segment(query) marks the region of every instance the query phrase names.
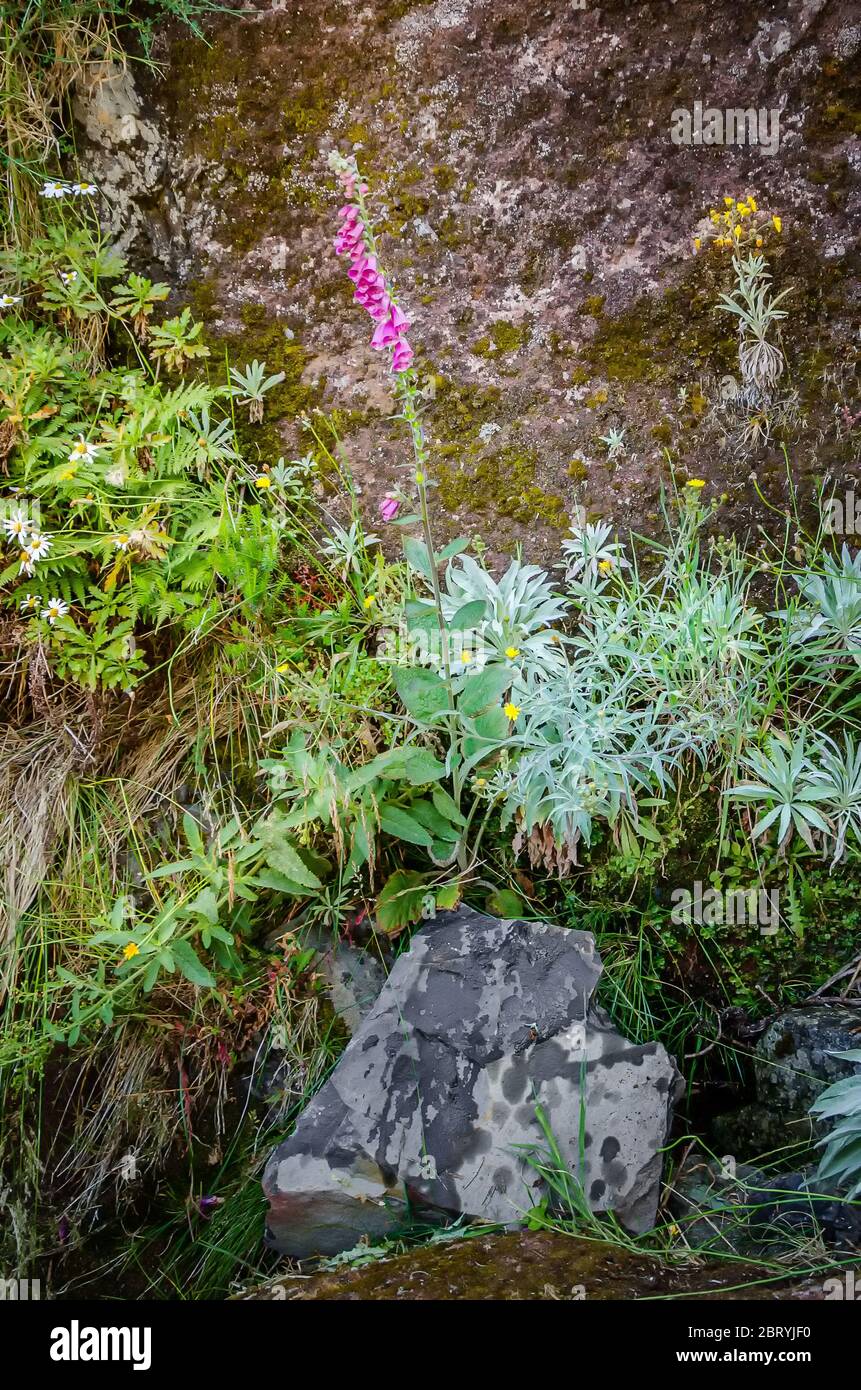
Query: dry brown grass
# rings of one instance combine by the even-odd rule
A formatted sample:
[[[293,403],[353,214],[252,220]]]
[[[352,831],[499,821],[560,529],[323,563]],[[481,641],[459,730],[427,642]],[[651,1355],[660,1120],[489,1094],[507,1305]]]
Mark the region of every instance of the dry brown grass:
[[[24,243],[40,224],[38,191],[32,174],[59,164],[60,111],[74,84],[100,64],[107,62],[125,66],[126,59],[119,44],[111,9],[86,0],[7,0],[0,8],[0,122],[2,126],[6,214],[5,236]]]

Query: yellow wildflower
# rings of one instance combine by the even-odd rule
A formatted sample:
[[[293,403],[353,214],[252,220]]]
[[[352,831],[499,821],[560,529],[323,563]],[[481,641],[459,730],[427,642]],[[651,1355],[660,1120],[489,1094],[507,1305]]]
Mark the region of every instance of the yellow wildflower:
[[[603,575],[608,573],[613,569],[612,561],[608,559],[603,559],[598,564],[598,569]]]
[[[750,208],[751,212],[756,213],[758,210],[758,206],[753,196],[749,196],[748,200],[748,204]]]
[[[521,711],[520,707],[509,701],[504,706],[504,712],[507,718],[512,722],[516,720]]]
[[[733,198],[729,196],[724,196],[724,202],[726,207],[731,208],[734,202]]]
[[[472,653],[467,650],[462,650],[460,659],[463,664],[469,664],[472,660]]]
[[[276,668],[277,673],[282,674],[286,672],[290,669],[290,662],[284,662],[279,664]]]
[[[737,240],[741,238],[742,232],[742,228],[737,224],[734,229],[734,235]]]
[[[376,601],[375,595],[371,594],[366,597],[363,602],[364,609],[370,609]]]
[[[763,245],[763,239],[760,235],[756,240],[755,244],[757,248],[761,248]]]
[[[772,218],[772,222],[775,230],[779,235],[782,230],[782,220],[779,216],[775,215]]]
[[[694,246],[696,250],[699,250],[701,246],[701,237],[694,237]]]
[[[260,474],[256,476],[255,481],[258,487],[265,489],[271,487],[271,479],[265,474]]]
[[[686,487],[698,490],[706,486],[706,481],[701,479],[691,479],[686,482]]]
[[[123,948],[123,957],[128,961],[140,954],[139,947],[134,942],[130,942]]]
[[[512,646],[510,646],[505,649],[505,654],[508,659],[513,660],[519,655],[519,649]]]

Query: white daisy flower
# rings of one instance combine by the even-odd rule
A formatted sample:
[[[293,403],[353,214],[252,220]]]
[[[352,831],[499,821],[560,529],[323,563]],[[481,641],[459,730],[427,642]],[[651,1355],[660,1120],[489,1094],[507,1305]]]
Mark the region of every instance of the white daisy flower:
[[[41,190],[41,196],[48,198],[59,199],[63,198],[69,191],[68,186],[62,183],[54,181],[47,181]]]
[[[12,295],[4,293],[0,298],[0,308],[6,309],[12,307],[17,304],[21,303],[21,296]]]
[[[68,458],[69,463],[87,462],[88,463],[93,461],[100,446],[95,445],[88,441],[85,441],[83,435],[79,435],[78,442],[74,444]]]
[[[59,598],[50,599],[47,605],[42,611],[41,616],[45,619],[52,625],[60,618],[64,617],[69,612],[69,605]]]
[[[77,196],[94,196],[98,191],[97,186],[87,181],[72,184],[72,192]]]
[[[26,544],[26,539],[31,529],[31,525],[25,513],[19,509],[9,517],[4,519],[3,526],[7,536],[11,539],[17,539],[22,546]]]
[[[61,279],[66,286],[73,283],[78,279],[78,272],[74,270],[71,271],[67,272],[60,271],[59,274]]]
[[[130,543],[130,536],[125,533],[121,533],[113,538],[113,543],[116,549],[123,551],[127,551]]]
[[[29,611],[34,609],[38,606],[39,600],[39,596],[31,593],[27,593],[20,603],[20,607],[22,611]]]
[[[31,536],[29,542],[25,548],[31,558],[31,562],[36,562],[46,557],[51,547],[52,543],[51,538],[47,536],[39,535],[34,532]]]
[[[26,547],[22,552],[20,568],[19,574],[30,578],[34,572],[34,563]]]

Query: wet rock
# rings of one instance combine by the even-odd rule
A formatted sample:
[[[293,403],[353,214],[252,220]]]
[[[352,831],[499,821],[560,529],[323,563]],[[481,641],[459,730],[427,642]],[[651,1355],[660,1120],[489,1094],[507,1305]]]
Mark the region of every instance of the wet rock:
[[[729,1154],[719,1161],[711,1159],[694,1149],[673,1177],[667,1204],[691,1247],[714,1253],[731,1252],[751,1257],[775,1257],[798,1246],[799,1239],[819,1238],[832,1249],[861,1249],[861,1206],[843,1200],[832,1182],[817,1180],[815,1164],[782,1174],[738,1162]]]
[[[722,1154],[746,1157],[776,1153],[797,1144],[810,1144],[814,1137],[814,1125],[808,1114],[790,1115],[757,1102],[752,1102],[738,1109],[716,1117],[711,1124],[712,1135]]]
[[[831,1125],[810,1118],[809,1107],[828,1085],[853,1073],[854,1066],[829,1054],[857,1047],[861,1038],[861,1012],[849,1006],[811,1005],[785,1011],[766,1026],[754,1053],[755,1100],[711,1120],[711,1135],[718,1150],[739,1159],[755,1159],[768,1153],[774,1160],[780,1152],[796,1145],[811,1145],[826,1133]]]
[[[759,1101],[782,1114],[802,1115],[806,1112],[825,1087],[855,1072],[854,1064],[832,1057],[830,1053],[858,1047],[861,1042],[861,1011],[846,1006],[815,1005],[789,1010],[771,1022],[757,1044],[755,1066],[756,1091]]]
[[[546,1150],[537,1106],[593,1211],[612,1210],[631,1231],[646,1231],[654,1222],[666,1138],[679,1077],[660,1044],[635,1045],[625,1040],[590,1002],[602,968],[591,935],[543,924],[497,920],[463,908],[416,933],[325,1086],[299,1120],[295,1133],[272,1154],[264,1176],[271,1243],[297,1259],[349,1249],[364,1235],[379,1237],[401,1228],[410,1212],[434,1219],[455,1213],[515,1225],[544,1195],[544,1181],[526,1158]]]
[[[817,1180],[811,1167],[801,1171],[782,1175],[761,1184],[756,1194],[757,1202],[751,1214],[752,1233],[773,1242],[790,1236],[807,1238],[820,1236],[826,1245],[839,1249],[861,1249],[861,1205],[840,1200],[833,1181]]]

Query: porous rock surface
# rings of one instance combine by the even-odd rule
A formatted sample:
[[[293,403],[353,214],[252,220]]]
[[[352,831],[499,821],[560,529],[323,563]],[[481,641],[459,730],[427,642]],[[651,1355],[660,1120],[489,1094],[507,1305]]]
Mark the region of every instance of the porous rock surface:
[[[654,530],[671,457],[683,475],[705,478],[726,530],[742,530],[761,514],[749,473],[780,511],[789,498],[783,445],[808,508],[815,476],[830,472],[841,486],[859,460],[854,378],[857,363],[859,179],[857,72],[861,25],[853,0],[548,0],[536,7],[509,0],[236,0],[236,11],[204,20],[206,43],[179,25],[164,25],[153,52],[161,71],[134,64],[125,74],[95,66],[82,77],[77,102],[82,167],[106,192],[100,212],[143,270],[174,283],[176,304],[190,301],[221,361],[225,344],[241,366],[256,356],[287,379],[267,396],[267,418],[242,445],[266,462],[316,446],[301,412],[338,409],[338,435],[371,515],[383,490],[403,481],[404,442],[392,415],[391,385],[332,244],[338,199],[324,157],[330,148],[356,152],[371,176],[383,258],[412,321],[418,365],[429,390],[426,418],[441,531],[481,534],[493,557],[522,540],[531,559],[556,554],[575,505],[637,530]],[[719,254],[694,255],[693,236],[713,204],[751,193],[784,221],[767,250],[776,289],[793,288],[783,332],[789,409],[772,421],[770,438],[752,441],[730,400],[738,366],[734,320],[714,308],[730,280]],[[780,113],[778,147],[674,144],[673,112],[707,107]],[[625,429],[624,451],[611,455],[602,440],[612,427]]]
[[[857,1065],[832,1055],[861,1047],[861,1010],[848,1006],[811,1004],[788,1010],[771,1021],[757,1044],[755,1062],[756,1089],[758,1100],[765,1105],[786,1115],[805,1114],[827,1086],[853,1075],[858,1069]]]
[[[525,1154],[546,1149],[537,1111],[539,1107],[592,1210],[613,1210],[626,1227],[639,1232],[653,1225],[659,1193],[662,1159],[679,1073],[660,1044],[635,1045],[625,1040],[590,1002],[602,968],[591,935],[538,923],[503,921],[462,909],[421,930],[400,958],[332,1075],[299,1120],[295,1133],[274,1151],[264,1174],[270,1241],[283,1252],[300,1259],[350,1248],[364,1235],[380,1237],[403,1225],[408,1209],[431,1217],[457,1214],[514,1225],[545,1193],[543,1181]]]

